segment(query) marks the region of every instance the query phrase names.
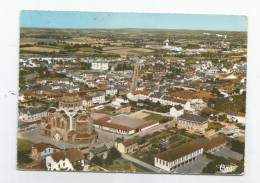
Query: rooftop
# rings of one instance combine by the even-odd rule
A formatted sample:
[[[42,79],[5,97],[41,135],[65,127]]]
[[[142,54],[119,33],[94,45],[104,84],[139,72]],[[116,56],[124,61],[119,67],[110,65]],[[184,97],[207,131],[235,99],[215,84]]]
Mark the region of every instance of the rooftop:
[[[207,119],[203,117],[198,115],[188,114],[184,114],[179,117],[180,120],[184,120],[196,122],[202,123],[207,121]]]
[[[167,162],[171,162],[175,160],[180,158],[181,157],[185,156],[202,148],[202,145],[197,142],[193,141],[191,141],[168,151],[161,153],[156,156],[156,158],[167,161]]]

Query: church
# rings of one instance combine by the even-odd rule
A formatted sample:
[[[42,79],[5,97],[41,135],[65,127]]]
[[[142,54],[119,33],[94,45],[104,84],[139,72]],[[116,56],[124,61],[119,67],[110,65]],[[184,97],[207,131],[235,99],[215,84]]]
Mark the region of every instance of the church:
[[[77,93],[69,93],[64,95],[59,102],[59,108],[52,107],[47,110],[47,115],[41,119],[41,125],[40,134],[46,136],[50,137],[58,141],[64,141],[77,144],[84,143],[93,143],[97,141],[98,135],[97,131],[94,130],[93,123],[93,117],[92,119],[89,111],[83,110],[82,100]]]

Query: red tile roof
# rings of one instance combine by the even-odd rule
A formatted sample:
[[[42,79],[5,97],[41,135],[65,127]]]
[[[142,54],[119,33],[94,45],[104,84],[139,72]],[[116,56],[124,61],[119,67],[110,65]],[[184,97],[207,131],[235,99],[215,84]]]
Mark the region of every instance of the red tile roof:
[[[66,158],[66,155],[61,151],[57,151],[59,152],[53,152],[55,153],[51,154],[51,156],[55,162],[56,161],[62,160]]]
[[[141,95],[145,95],[147,96],[151,93],[150,92],[139,90],[137,90],[132,92],[131,91],[132,95],[139,95],[137,94]]]
[[[66,151],[66,154],[68,158],[71,163],[76,162],[80,160],[84,159],[84,155],[82,153],[78,148],[76,148]]]
[[[189,142],[174,148],[165,152],[161,153],[156,156],[159,159],[164,160],[168,162],[172,162],[173,161],[189,154],[198,150],[202,148],[202,145],[197,142],[193,141],[192,141],[190,142]]]
[[[49,143],[45,143],[41,142],[43,143],[34,144],[33,147],[34,148],[36,148],[38,152],[42,152],[43,151],[47,148],[50,148],[59,149],[59,148]]]

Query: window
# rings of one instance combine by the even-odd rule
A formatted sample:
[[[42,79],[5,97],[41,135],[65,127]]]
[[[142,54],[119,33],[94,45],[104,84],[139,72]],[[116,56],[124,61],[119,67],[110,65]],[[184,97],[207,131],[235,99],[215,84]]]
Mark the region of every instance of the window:
[[[166,162],[166,166],[168,166],[168,162]]]
[[[60,164],[59,163],[58,168],[60,168]]]
[[[63,163],[63,168],[65,165],[65,163]]]

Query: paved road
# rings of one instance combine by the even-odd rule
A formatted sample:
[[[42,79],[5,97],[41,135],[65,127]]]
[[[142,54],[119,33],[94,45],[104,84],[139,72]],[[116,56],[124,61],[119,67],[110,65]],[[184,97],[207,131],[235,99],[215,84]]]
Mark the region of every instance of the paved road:
[[[174,169],[174,173],[185,174],[201,174],[201,173],[203,169],[210,161],[206,159],[205,161],[203,157],[204,156],[199,156],[201,157],[196,157],[198,158],[194,161],[188,164],[184,164],[186,165],[180,167],[175,170]]]
[[[50,143],[62,149],[65,148],[85,147],[89,146],[87,147],[97,146],[95,147],[101,146],[104,144],[108,145],[106,146],[112,146],[114,143],[114,139],[115,141],[116,137],[122,137],[122,135],[103,131],[96,129],[98,132],[99,137],[96,143],[92,144],[87,144],[89,143],[77,145],[61,141],[59,142],[50,138],[46,136],[43,136],[39,134],[40,125],[39,125],[33,130],[32,130],[21,133],[18,134],[18,137],[29,140],[35,143],[45,142],[46,143]]]
[[[227,146],[223,148],[218,151],[214,152],[213,154],[217,156],[221,157],[230,158],[228,157],[241,161],[243,159],[243,155],[237,152],[231,150],[229,146]]]
[[[124,154],[122,154],[121,158],[122,156],[122,158],[137,164],[152,171],[156,173],[168,173],[166,172],[165,171],[158,168],[150,165],[146,163],[134,158]]]

